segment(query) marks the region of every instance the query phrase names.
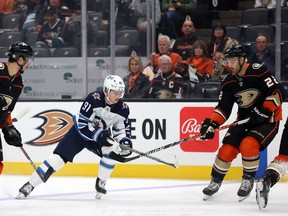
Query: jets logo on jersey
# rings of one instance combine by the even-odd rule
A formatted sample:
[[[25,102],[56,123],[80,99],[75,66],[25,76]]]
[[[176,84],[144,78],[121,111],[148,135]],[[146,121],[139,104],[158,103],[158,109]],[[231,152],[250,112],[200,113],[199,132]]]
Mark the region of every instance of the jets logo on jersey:
[[[128,107],[128,105],[127,104],[123,102],[122,108],[125,109],[129,108]]]
[[[100,100],[100,94],[96,92],[93,94],[94,99],[96,99]]]
[[[235,95],[235,96],[237,99],[238,97],[237,102],[239,106],[239,107],[244,108],[251,107],[249,106],[253,105],[260,94],[259,90],[255,89],[247,89],[245,90],[240,92]]]
[[[68,131],[71,127],[73,124],[72,115],[69,113],[65,111],[61,110],[49,110],[42,112],[32,117],[37,118],[39,118],[43,120],[43,122],[40,126],[36,128],[39,132],[40,130],[40,135],[36,138],[28,142],[27,143],[27,144],[40,146],[54,144],[60,141]]]

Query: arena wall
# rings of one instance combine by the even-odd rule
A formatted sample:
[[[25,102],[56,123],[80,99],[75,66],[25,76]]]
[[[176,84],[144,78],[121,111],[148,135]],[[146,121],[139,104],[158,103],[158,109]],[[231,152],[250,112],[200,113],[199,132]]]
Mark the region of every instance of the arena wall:
[[[130,108],[130,114],[132,133],[133,148],[145,152],[158,147],[180,140],[189,136],[189,134],[199,132],[201,122],[205,117],[209,117],[216,103],[210,102],[127,102]],[[143,157],[125,164],[118,163],[111,177],[171,178],[180,179],[209,179],[211,170],[219,146],[227,130],[224,130],[217,133],[214,139],[209,141],[194,141],[183,143],[154,154],[155,156],[167,161],[174,162],[176,156],[179,162],[180,167],[177,169],[161,164],[147,158]],[[17,116],[23,109],[30,108],[30,111],[17,122],[14,123],[15,127],[21,132],[25,149],[33,161],[38,165],[51,154],[59,141],[65,133],[72,125],[72,121],[71,116],[78,112],[82,102],[19,102],[16,106],[13,117]],[[85,149],[75,157],[74,162],[68,164],[54,175],[77,176],[96,176],[99,162],[99,157]],[[29,175],[33,172],[33,168],[20,149],[7,145],[3,139],[4,163],[4,174],[10,174]],[[265,170],[266,166],[277,154],[281,136],[285,121],[281,121],[279,133],[265,152],[261,153],[261,165],[258,175]],[[241,155],[233,162],[232,166],[225,179],[236,180],[241,179],[242,174]],[[233,109],[233,113],[225,124],[230,124],[235,118],[237,109]],[[287,112],[283,111],[283,119],[286,120],[287,116]],[[283,110],[288,110],[288,104],[284,103]]]

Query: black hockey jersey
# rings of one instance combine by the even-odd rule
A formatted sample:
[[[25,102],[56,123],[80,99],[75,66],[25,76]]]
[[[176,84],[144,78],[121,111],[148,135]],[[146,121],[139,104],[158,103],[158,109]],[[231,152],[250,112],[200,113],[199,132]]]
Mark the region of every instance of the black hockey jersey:
[[[161,73],[156,77],[152,80],[150,85],[148,88],[144,97],[153,98],[165,99],[170,98],[175,98],[178,94],[182,96],[183,90],[183,85],[184,81],[182,77],[174,72],[169,76],[167,78],[163,77]]]
[[[214,114],[216,113],[220,115],[225,122],[229,117],[231,113],[234,103],[236,103],[238,107],[238,119],[248,118],[253,108],[257,106],[262,106],[268,110],[273,112],[272,117],[268,120],[271,122],[278,121],[282,119],[282,108],[281,104],[285,98],[285,91],[283,87],[270,73],[267,67],[263,64],[254,63],[249,65],[244,76],[239,78],[237,75],[231,73],[226,76],[223,80],[221,86],[220,100],[217,106],[215,107]]]
[[[18,73],[13,76],[10,76],[8,70],[8,68],[6,64],[2,62],[1,64],[0,62],[0,94],[3,95],[8,103],[9,107],[9,111],[12,111],[22,91],[24,85],[22,80],[22,76]]]

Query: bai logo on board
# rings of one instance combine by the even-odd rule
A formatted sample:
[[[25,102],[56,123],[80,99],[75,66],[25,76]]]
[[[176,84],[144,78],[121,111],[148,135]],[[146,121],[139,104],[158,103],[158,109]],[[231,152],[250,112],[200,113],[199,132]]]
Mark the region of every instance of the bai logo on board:
[[[214,109],[214,107],[184,107],[180,112],[180,139],[188,138],[190,134],[191,135],[196,134],[200,132],[202,122],[205,118],[210,117]],[[215,132],[215,135],[213,139],[209,140],[201,140],[191,141],[183,143],[180,145],[181,149],[185,152],[214,152],[218,150],[219,144],[219,132]]]

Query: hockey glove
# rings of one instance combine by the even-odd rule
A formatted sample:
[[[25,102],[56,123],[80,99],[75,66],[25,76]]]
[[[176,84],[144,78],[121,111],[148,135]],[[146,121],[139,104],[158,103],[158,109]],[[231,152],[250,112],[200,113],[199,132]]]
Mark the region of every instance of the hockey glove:
[[[202,123],[200,131],[200,139],[204,140],[205,139],[212,139],[214,138],[215,130],[215,129],[219,128],[220,125],[216,122],[215,121],[211,121],[211,119],[210,118],[206,118]]]
[[[2,133],[3,131],[5,141],[10,145],[17,146],[15,147],[20,147],[24,146],[22,144],[22,140],[20,132],[12,125],[9,125],[5,127],[2,129]]]
[[[124,148],[127,147],[132,148],[132,142],[129,138],[125,137],[121,139],[119,143],[120,144],[121,151],[118,153],[122,156],[126,157],[132,154],[132,152]],[[123,147],[121,147],[122,144]]]
[[[269,111],[261,106],[257,106],[259,107],[254,107],[254,108],[251,112],[250,117],[248,123],[247,122],[248,127],[251,127],[259,125],[265,123],[267,123],[270,116],[272,116],[272,112]]]
[[[110,131],[106,130],[102,130],[97,136],[93,136],[93,138],[101,147],[105,146],[109,147],[113,145],[111,142],[108,141],[113,141],[113,139],[111,137]]]
[[[8,116],[8,114],[7,103],[5,99],[1,94],[0,97],[0,124],[1,124],[5,123]]]

